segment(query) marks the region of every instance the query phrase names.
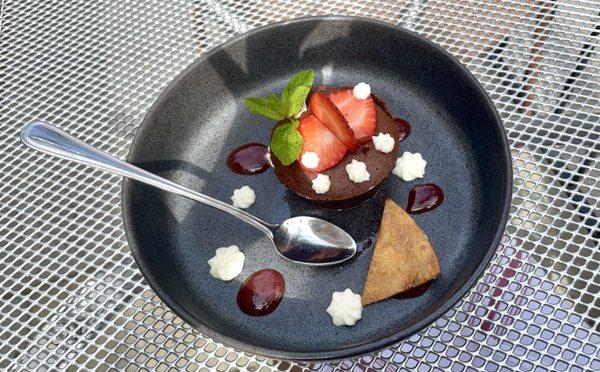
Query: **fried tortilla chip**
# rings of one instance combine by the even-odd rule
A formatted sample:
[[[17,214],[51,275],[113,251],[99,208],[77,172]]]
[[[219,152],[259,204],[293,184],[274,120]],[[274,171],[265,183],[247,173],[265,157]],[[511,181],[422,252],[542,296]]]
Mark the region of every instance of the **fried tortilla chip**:
[[[366,305],[383,300],[402,292],[425,283],[435,278],[440,272],[438,261],[434,251],[426,237],[414,221],[404,210],[388,198],[385,203],[382,219],[362,296],[362,304]]]

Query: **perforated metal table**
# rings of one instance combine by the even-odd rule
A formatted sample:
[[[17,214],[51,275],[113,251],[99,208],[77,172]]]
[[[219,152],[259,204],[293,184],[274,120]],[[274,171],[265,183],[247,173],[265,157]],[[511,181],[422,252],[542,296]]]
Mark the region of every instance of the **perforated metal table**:
[[[402,370],[536,370],[600,370],[600,271],[600,168],[598,162],[600,150],[600,60],[598,56],[600,25],[599,0],[377,1],[107,1],[59,1],[1,0],[0,74],[0,369],[17,370],[93,369],[262,370]],[[447,314],[425,330],[394,347],[360,359],[337,364],[297,365],[243,354],[203,337],[171,313],[147,286],[129,253],[120,218],[119,178],[34,153],[19,144],[18,129],[33,118],[44,119],[123,159],[144,113],[166,84],[199,55],[240,32],[281,19],[328,13],[370,16],[412,29],[451,51],[477,76],[492,97],[506,126],[514,161],[514,195],[509,224],[491,266],[475,288]]]

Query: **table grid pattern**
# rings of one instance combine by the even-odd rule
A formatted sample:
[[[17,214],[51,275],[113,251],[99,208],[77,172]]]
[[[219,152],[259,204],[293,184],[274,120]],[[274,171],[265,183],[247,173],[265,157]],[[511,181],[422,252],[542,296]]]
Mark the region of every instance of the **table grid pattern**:
[[[231,0],[169,1],[0,0],[0,370],[142,370],[323,370],[400,370],[573,371],[600,370],[600,211],[600,60],[599,56],[600,4],[597,0],[495,0],[345,1]],[[380,19],[415,31],[447,49],[471,70],[490,94],[504,122],[510,142],[514,166],[514,190],[511,214],[504,238],[483,278],[454,308],[422,332],[393,347],[362,358],[334,364],[298,364],[276,361],[241,353],[206,338],[177,318],[152,292],[130,256],[120,217],[120,178],[35,153],[18,143],[19,127],[35,118],[42,118],[123,159],[143,115],[166,84],[199,55],[239,33],[275,21],[316,14],[348,14]]]

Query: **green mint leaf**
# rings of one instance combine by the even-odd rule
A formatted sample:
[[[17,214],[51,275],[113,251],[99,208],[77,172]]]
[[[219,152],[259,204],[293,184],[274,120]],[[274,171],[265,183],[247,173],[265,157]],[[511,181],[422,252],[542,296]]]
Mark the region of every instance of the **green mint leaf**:
[[[314,75],[314,71],[311,69],[307,70],[301,71],[292,76],[286,87],[282,93],[282,97],[286,96],[298,87],[302,86],[311,87],[313,83]]]
[[[305,86],[300,86],[293,90],[290,94],[287,101],[287,108],[288,112],[287,113],[289,117],[296,117],[298,113],[302,110],[302,108],[306,101],[308,95],[310,91],[310,88]]]
[[[280,100],[272,93],[268,98],[263,98],[249,97],[245,99],[246,106],[248,110],[252,113],[256,115],[260,115],[276,121],[282,120],[287,117],[287,110],[282,104]]]
[[[286,110],[288,117],[295,117],[300,111],[304,102],[305,102],[308,92],[313,84],[314,76],[314,71],[311,69],[307,70],[301,71],[292,76],[292,77],[281,94],[281,102]],[[301,98],[303,93],[299,94],[298,88],[304,87],[299,92],[304,92],[306,89],[306,94]],[[300,99],[302,99],[302,103],[298,104]]]
[[[296,161],[300,153],[303,143],[303,139],[298,130],[299,121],[293,119],[291,122],[280,125],[274,131],[269,146],[271,151],[279,160],[284,165],[289,165]]]

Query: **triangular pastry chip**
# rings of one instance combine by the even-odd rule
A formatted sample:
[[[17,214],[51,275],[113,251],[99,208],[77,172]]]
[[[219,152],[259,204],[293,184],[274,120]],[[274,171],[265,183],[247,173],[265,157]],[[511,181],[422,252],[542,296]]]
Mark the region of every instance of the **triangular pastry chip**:
[[[412,218],[400,207],[391,200],[386,199],[381,223],[362,296],[362,304],[366,305],[383,300],[402,292],[425,283],[435,278],[440,272],[438,261],[434,251],[428,240]]]

